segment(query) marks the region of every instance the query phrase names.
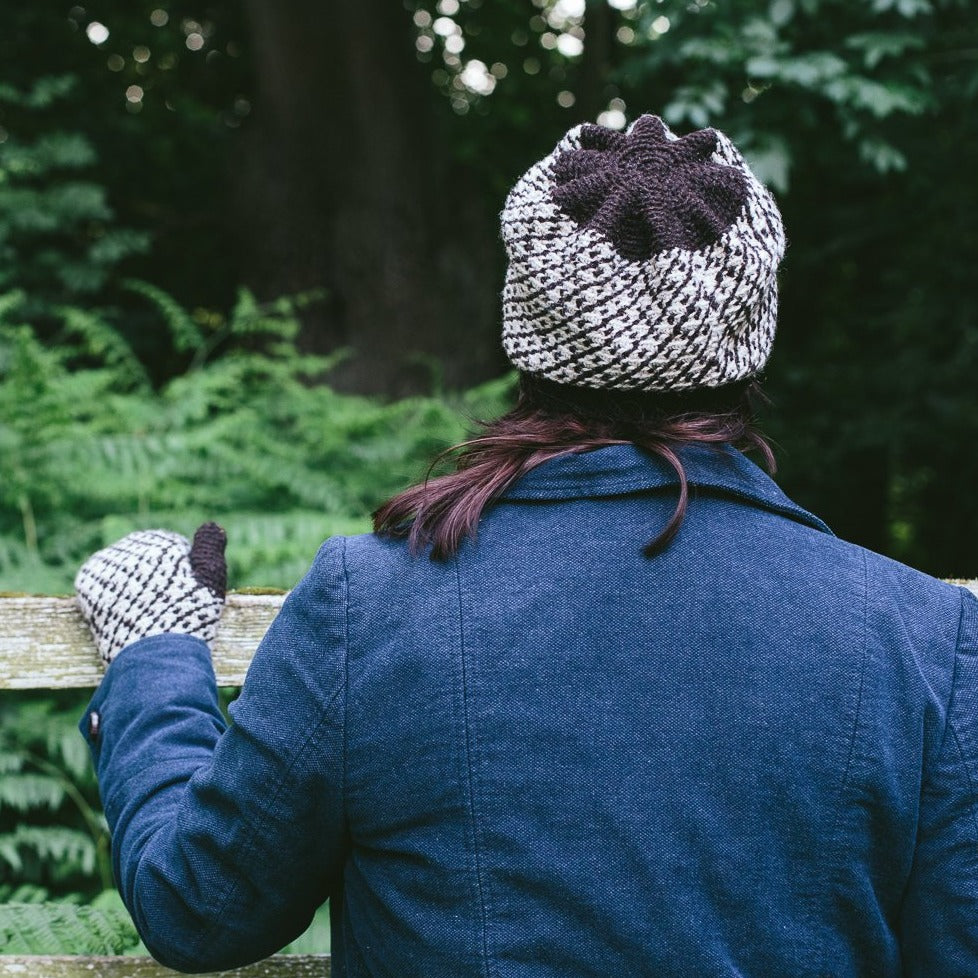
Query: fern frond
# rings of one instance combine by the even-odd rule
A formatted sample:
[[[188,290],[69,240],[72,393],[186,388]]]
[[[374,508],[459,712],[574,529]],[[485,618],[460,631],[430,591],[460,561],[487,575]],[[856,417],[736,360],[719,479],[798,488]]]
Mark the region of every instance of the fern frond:
[[[132,949],[139,944],[139,938],[131,919],[124,910],[113,908],[99,908],[58,903],[7,903],[0,906],[0,954],[57,955],[117,955]]]
[[[194,320],[186,311],[169,293],[147,282],[137,279],[127,279],[122,283],[123,287],[148,299],[160,313],[170,332],[175,349],[180,352],[196,352],[205,345],[204,337]]]
[[[97,857],[95,844],[90,836],[78,830],[56,826],[37,826],[20,824],[12,832],[0,834],[0,861],[5,863],[16,872],[23,871],[28,860],[51,867],[57,875],[62,877],[79,872],[85,875],[94,874],[97,864]]]
[[[0,775],[6,777],[13,774],[19,773],[23,768],[24,764],[24,760],[22,756],[16,753],[2,752],[0,755]]]
[[[270,305],[260,305],[251,291],[242,287],[238,292],[237,301],[229,320],[229,330],[233,336],[244,336],[259,333],[263,333],[289,340],[294,339],[299,329],[299,323],[292,305],[287,299],[281,299]]]
[[[64,784],[51,776],[31,773],[6,774],[0,784],[0,811],[5,807],[22,812],[43,808],[54,811],[61,805],[65,797]]]
[[[39,904],[50,900],[50,893],[47,888],[33,884],[25,884],[13,885],[5,884],[0,886],[0,904],[17,903]]]
[[[24,301],[25,295],[22,290],[16,289],[0,295],[0,323],[7,323],[12,313],[21,307]]]
[[[84,350],[110,366],[118,368],[125,379],[137,387],[149,387],[149,382],[146,370],[135,355],[127,341],[110,325],[91,312],[72,306],[62,306],[56,310],[69,332],[78,335],[84,342]]]

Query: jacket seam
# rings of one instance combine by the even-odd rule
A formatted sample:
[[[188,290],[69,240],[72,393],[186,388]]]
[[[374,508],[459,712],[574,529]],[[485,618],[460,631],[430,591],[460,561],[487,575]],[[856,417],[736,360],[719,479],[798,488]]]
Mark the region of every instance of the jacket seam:
[[[863,613],[861,643],[862,649],[860,668],[859,684],[856,697],[854,720],[847,751],[846,763],[841,786],[843,791],[849,780],[849,776],[853,761],[858,730],[866,668],[868,629],[868,612],[869,592],[867,559],[865,553],[862,554],[864,575],[863,586],[864,590],[863,601]],[[841,814],[835,825],[841,821]]]
[[[469,711],[468,673],[466,667],[465,628],[464,624],[461,577],[457,555],[454,560],[458,608],[459,640],[466,765],[468,776],[468,803],[470,819],[472,827],[473,849],[476,883],[480,907],[482,936],[483,972],[486,978],[490,978],[492,971],[489,950],[487,893],[489,888],[484,875],[481,857],[480,835],[475,802],[475,772],[473,768],[472,734]]]
[[[858,688],[856,694],[852,728],[846,752],[845,766],[839,787],[837,813],[829,840],[832,856],[832,870],[830,878],[835,886],[838,880],[838,847],[842,832],[845,795],[850,781],[850,773],[853,766],[859,729],[866,672],[867,668],[869,625],[869,576],[868,559],[863,552],[863,607],[861,641],[861,651]],[[819,953],[824,956],[825,948]]]
[[[948,699],[944,729],[939,750],[937,755],[938,759],[944,756],[947,738],[950,736],[957,750],[968,787],[971,799],[975,797],[975,779],[952,718],[952,711],[954,706],[958,683],[960,660],[960,646],[964,620],[965,602],[963,593],[960,597],[960,613],[956,637],[950,695]],[[974,838],[978,841],[978,814],[973,799],[969,805],[970,820],[974,831]]]
[[[304,756],[309,745],[328,720],[328,713],[339,694],[339,689],[327,701],[320,717],[303,739],[301,745],[279,781],[270,799],[270,808],[274,808],[283,794],[292,777],[294,770]],[[216,906],[213,920],[193,946],[193,952],[186,961],[196,960],[198,951],[215,932],[224,915],[225,910],[240,886],[237,879],[232,879]],[[241,844],[241,862],[251,855],[262,830],[270,819],[266,815],[254,823],[246,823],[246,829]]]
[[[342,689],[337,689],[325,703],[316,722],[309,728],[298,749],[292,757],[270,797],[269,811],[274,809],[290,781],[297,766],[304,757],[309,746],[329,719],[329,714]],[[232,878],[216,905],[213,920],[193,945],[193,950],[183,962],[189,964],[195,960],[200,950],[216,931],[224,916],[224,912],[239,888],[238,880]],[[269,821],[270,816],[265,816],[251,823],[246,822],[241,844],[241,862],[253,852],[261,831]],[[345,809],[345,793],[342,805]]]
[[[969,810],[970,820],[973,830],[973,839],[978,842],[978,814],[973,800],[975,793],[975,782],[967,757],[957,733],[952,724],[951,727],[951,735],[958,752],[969,790],[969,794],[972,800],[969,804]]]
[[[342,796],[341,813],[344,826],[349,826],[347,805],[349,780],[348,771],[348,727],[350,694],[349,685],[349,648],[350,624],[349,579],[347,561],[347,538],[342,536],[340,553],[344,590],[343,597],[344,619],[343,656],[343,684],[344,696],[341,752],[342,764]]]
[[[960,647],[963,628],[965,607],[963,592],[959,597],[959,606],[958,623],[954,647],[954,657],[949,694],[947,699],[943,726],[940,743],[936,756],[939,759],[943,754],[947,736],[951,729],[951,712],[957,685],[960,656]],[[927,783],[927,779],[922,779],[922,786]]]

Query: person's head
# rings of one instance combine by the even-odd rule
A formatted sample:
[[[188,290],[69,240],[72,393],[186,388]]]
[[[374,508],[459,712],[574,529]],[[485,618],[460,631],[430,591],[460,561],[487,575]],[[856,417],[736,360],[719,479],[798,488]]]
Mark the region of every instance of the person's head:
[[[685,443],[727,443],[759,450],[773,469],[771,449],[754,427],[751,399],[773,343],[777,309],[776,272],[786,245],[779,209],[728,138],[711,128],[677,138],[657,116],[641,116],[625,134],[589,124],[573,128],[548,157],[531,167],[510,192],[502,216],[502,233],[509,260],[503,297],[503,348],[520,373],[520,396],[515,410],[484,426],[483,434],[456,448],[456,472],[421,484],[392,499],[375,513],[376,532],[409,538],[415,550],[430,546],[433,559],[453,554],[466,535],[474,535],[482,510],[525,472],[552,457],[628,441],[665,459],[677,472],[681,495],[671,521],[644,549],[649,556],[669,544],[682,522],[687,498],[685,473],[678,452]]]

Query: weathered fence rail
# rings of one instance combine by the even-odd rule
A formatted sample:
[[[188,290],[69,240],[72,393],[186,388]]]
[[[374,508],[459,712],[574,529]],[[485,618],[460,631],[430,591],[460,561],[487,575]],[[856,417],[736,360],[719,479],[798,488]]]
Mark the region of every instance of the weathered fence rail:
[[[0,689],[45,689],[97,687],[103,670],[87,627],[72,597],[12,596],[0,597]],[[226,686],[240,685],[258,643],[282,604],[285,595],[232,593],[228,600],[213,649],[215,668],[219,683]]]
[[[178,974],[163,967],[147,957],[125,956],[112,957],[30,956],[0,956],[0,978],[165,978]],[[328,956],[296,956],[277,956],[244,968],[219,973],[219,978],[329,978],[331,972]],[[199,978],[218,978],[212,973]]]

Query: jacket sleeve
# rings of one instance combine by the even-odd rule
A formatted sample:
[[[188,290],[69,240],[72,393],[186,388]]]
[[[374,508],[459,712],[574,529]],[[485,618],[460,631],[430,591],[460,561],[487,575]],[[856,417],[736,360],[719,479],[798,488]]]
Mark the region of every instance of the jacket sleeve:
[[[956,975],[978,975],[978,601],[970,594],[962,591],[962,607],[951,696],[948,704],[942,747],[932,770],[924,772],[915,856],[903,904],[902,921],[903,964],[907,978],[933,978]]]
[[[186,973],[230,969],[272,954],[301,933],[340,879],[344,856],[343,776],[345,693],[346,590],[341,537],[326,543],[309,573],[289,596],[257,651],[239,698],[231,707],[233,724],[225,731],[208,647],[190,636],[162,635],[144,639],[123,650],[111,665],[81,724],[91,746],[112,841],[114,871],[121,894],[149,951],[162,963]],[[89,734],[90,713],[98,714],[98,736]]]

